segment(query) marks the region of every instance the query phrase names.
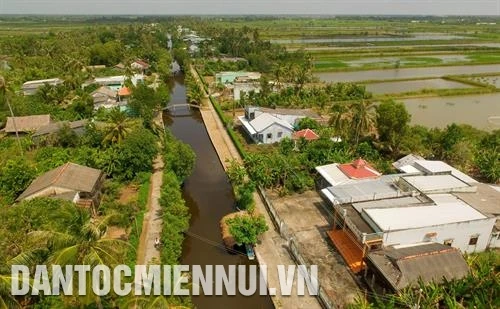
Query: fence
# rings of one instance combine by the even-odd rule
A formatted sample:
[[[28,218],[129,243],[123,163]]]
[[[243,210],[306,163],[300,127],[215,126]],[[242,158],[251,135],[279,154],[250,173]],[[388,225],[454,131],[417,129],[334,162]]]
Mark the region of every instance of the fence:
[[[286,240],[288,244],[287,248],[293,258],[297,264],[302,265],[310,266],[306,259],[302,256],[300,246],[296,240],[294,233],[289,229],[287,224],[280,218],[272,203],[268,198],[264,190],[260,187],[258,187],[257,190],[262,199],[267,210],[271,218],[274,225],[279,232],[281,237]],[[321,286],[318,280],[319,288],[317,297],[320,303],[324,308],[330,309],[337,308],[326,292]]]

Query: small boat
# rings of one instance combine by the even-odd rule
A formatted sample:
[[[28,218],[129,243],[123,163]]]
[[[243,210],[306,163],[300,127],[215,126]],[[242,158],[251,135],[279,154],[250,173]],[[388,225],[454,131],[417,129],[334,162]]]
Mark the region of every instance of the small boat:
[[[249,260],[254,260],[255,258],[255,253],[253,248],[252,245],[249,244],[245,244],[245,247],[247,255]]]

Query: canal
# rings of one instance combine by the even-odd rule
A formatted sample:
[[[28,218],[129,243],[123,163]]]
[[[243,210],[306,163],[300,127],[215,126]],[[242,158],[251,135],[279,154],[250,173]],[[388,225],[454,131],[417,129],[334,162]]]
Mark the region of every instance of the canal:
[[[223,216],[235,210],[233,193],[224,170],[214,149],[200,115],[198,111],[187,108],[176,108],[174,112],[164,114],[165,124],[177,138],[190,145],[196,153],[197,158],[195,167],[191,176],[187,179],[183,188],[183,196],[191,213],[190,227],[184,243],[182,259],[182,264],[189,265],[257,265],[256,261],[249,261],[245,255],[230,254],[225,250],[221,236],[219,222]],[[238,294],[234,296],[194,296],[193,301],[196,307],[201,309],[208,308],[275,308],[269,296],[251,296],[247,297]],[[181,104],[186,103],[186,92],[183,76],[176,76],[173,82],[170,104]]]

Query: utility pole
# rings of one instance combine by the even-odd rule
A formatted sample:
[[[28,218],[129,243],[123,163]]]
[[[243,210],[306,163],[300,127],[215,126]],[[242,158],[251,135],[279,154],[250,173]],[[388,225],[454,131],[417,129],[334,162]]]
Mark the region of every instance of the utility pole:
[[[5,101],[9,109],[11,115],[14,128],[18,145],[21,156],[22,157],[24,156],[22,146],[19,138],[19,134],[17,129],[15,117],[11,106],[7,96],[7,87],[6,82],[3,76],[0,76],[0,92],[4,98]]]

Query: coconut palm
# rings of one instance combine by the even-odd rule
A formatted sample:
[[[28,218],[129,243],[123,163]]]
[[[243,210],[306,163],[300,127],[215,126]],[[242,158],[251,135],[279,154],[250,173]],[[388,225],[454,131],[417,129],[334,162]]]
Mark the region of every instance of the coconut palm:
[[[374,115],[373,110],[374,112],[375,105],[366,100],[362,100],[356,102],[351,105],[352,113],[353,113],[351,126],[353,131],[354,139],[356,146],[359,142],[359,140],[362,135],[365,134],[372,128],[373,124]]]
[[[175,295],[168,297],[163,295],[146,297],[148,296],[138,296],[133,293],[129,297],[124,300],[122,304],[124,308],[149,309],[163,309],[161,308],[179,309],[190,308],[190,307],[179,305],[173,305],[176,303],[180,303],[182,298],[176,299],[176,295],[178,295],[181,288],[189,288],[192,284],[183,285],[181,282],[186,280],[187,277],[189,281],[189,275],[185,274],[182,274],[175,283],[174,281],[171,290],[171,295]]]
[[[0,275],[0,309],[22,308],[21,304],[20,304],[17,300],[11,293],[11,291],[12,277],[8,275]]]
[[[130,120],[125,113],[120,111],[117,107],[110,112],[109,119],[109,124],[107,128],[106,134],[104,138],[104,141],[114,144],[116,143],[120,144],[131,131],[131,125],[132,125]]]
[[[9,110],[11,115],[15,132],[17,141],[18,142],[19,150],[22,157],[23,155],[23,150],[16,125],[16,120],[15,122],[14,114],[12,108],[8,99],[8,89],[6,81],[4,77],[0,75],[0,100],[3,100],[8,107]]]
[[[341,137],[345,137],[346,129],[347,125],[348,117],[349,106],[344,102],[337,102],[332,105],[331,109],[332,115],[330,119],[330,125],[332,125],[336,133],[337,134],[343,136]]]
[[[30,243],[30,250],[24,252],[12,259],[12,264],[27,265],[31,265],[35,264],[42,251],[48,252],[48,257],[45,262],[49,265],[59,265],[64,268],[67,265],[88,265],[92,268],[98,265],[106,265],[111,267],[123,263],[123,251],[129,244],[125,241],[114,239],[104,237],[109,223],[115,216],[111,215],[98,219],[88,219],[83,213],[75,219],[75,224],[65,232],[60,232],[45,230],[35,231],[28,234],[28,238]],[[76,301],[81,304],[89,304],[95,302],[99,308],[101,304],[100,298],[92,293],[92,289],[91,272],[87,272],[86,289],[87,292],[85,296],[79,296],[78,299],[71,298],[71,301]],[[78,290],[78,279],[74,277],[73,286],[73,291]]]

